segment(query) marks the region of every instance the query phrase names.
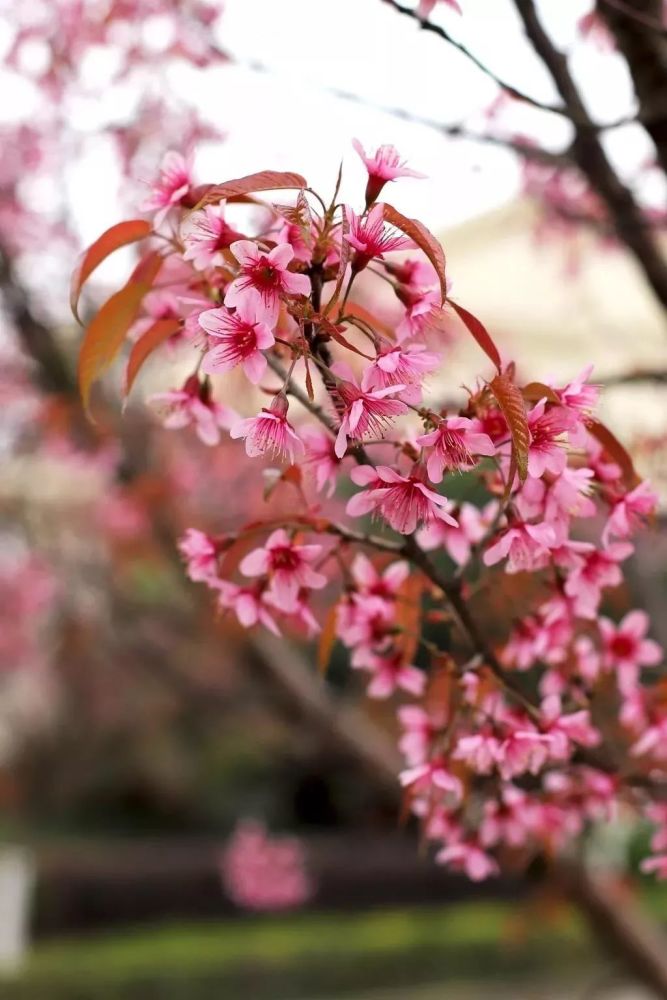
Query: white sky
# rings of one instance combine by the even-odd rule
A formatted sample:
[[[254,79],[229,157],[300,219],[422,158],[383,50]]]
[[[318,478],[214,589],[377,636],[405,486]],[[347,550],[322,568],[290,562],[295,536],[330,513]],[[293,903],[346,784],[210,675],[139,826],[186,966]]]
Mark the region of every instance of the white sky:
[[[392,142],[410,165],[428,175],[428,180],[402,180],[386,192],[403,213],[419,217],[435,232],[493,208],[518,193],[520,173],[515,155],[487,146],[445,138],[430,128],[377,111],[377,104],[445,122],[465,122],[470,129],[484,130],[483,111],[499,92],[493,83],[445,42],[377,0],[225,0],[219,42],[238,62],[201,72],[179,63],[169,71],[174,90],[193,101],[205,117],[229,134],[223,147],[203,146],[196,159],[198,180],[217,182],[264,168],[297,170],[326,196],[331,189],[341,157],[345,158],[344,196],[358,205],[365,182],[364,168],[349,144],[357,136],[368,150]],[[506,80],[541,99],[557,102],[551,83],[522,34],[511,0],[462,0],[464,18],[439,5],[434,16]],[[590,109],[600,121],[613,120],[631,110],[631,89],[621,60],[577,39],[576,20],[590,9],[591,0],[541,0],[541,12],[557,45],[571,52],[571,68],[584,87]],[[118,183],[109,147],[97,146],[69,177],[74,212],[85,244],[118,219],[120,209],[113,193]],[[556,149],[568,139],[568,125],[559,117],[516,105],[507,122],[514,129],[538,136],[545,145]],[[606,141],[619,166],[630,175],[651,152],[650,144],[640,128],[624,128],[607,134]],[[73,119],[84,129],[98,116],[123,118],[129,95],[121,89],[76,105]],[[0,77],[0,86],[7,100],[0,103],[0,119],[35,113],[27,93]],[[35,185],[34,204],[50,202],[49,182]],[[91,75],[106,73],[102,55],[90,60]],[[330,94],[332,88],[359,95],[359,104]],[[159,40],[159,18],[142,29]],[[50,185],[61,185],[61,178],[51,178]],[[258,63],[271,71],[252,69]]]
[[[358,198],[364,169],[350,150],[351,138],[358,137],[367,148],[391,141],[414,167],[429,175],[428,181],[404,181],[394,186],[391,197],[405,213],[419,216],[434,230],[481,213],[513,196],[519,187],[515,156],[485,146],[448,139],[430,129],[327,94],[331,87],[353,93],[374,105],[397,107],[424,117],[483,128],[481,113],[498,93],[495,85],[445,42],[376,0],[226,0],[222,29],[222,44],[242,63],[258,62],[275,70],[270,75],[237,65],[216,70],[214,93],[201,93],[202,104],[230,134],[223,151],[201,157],[202,178],[218,180],[264,168],[300,170],[315,187],[330,188],[342,154],[346,157],[349,196]],[[541,99],[557,102],[548,77],[525,41],[509,0],[461,0],[466,14],[462,19],[442,5],[434,16],[465,42],[502,77]],[[576,41],[576,19],[590,8],[590,0],[546,0],[541,8],[557,43],[573,51],[572,67],[585,86],[590,108],[603,121],[616,119],[631,108],[629,83],[619,59]],[[540,135],[544,144],[556,148],[568,138],[568,126],[560,118],[521,107],[511,114],[515,128]],[[639,129],[617,131],[609,141],[621,164],[630,171],[651,148]]]

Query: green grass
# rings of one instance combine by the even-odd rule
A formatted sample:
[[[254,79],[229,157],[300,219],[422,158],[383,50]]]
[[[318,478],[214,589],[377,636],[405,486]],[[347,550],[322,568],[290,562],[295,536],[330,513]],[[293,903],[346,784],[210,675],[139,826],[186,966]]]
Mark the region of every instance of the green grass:
[[[581,924],[565,913],[561,920],[531,929],[530,940],[513,947],[507,935],[514,908],[506,903],[473,903],[445,908],[388,910],[351,914],[305,914],[277,917],[253,917],[216,923],[175,925],[47,943],[36,948],[24,973],[1,983],[0,996],[9,1000],[206,1000],[247,998],[253,1000],[293,1000],[337,995],[353,997],[363,990],[469,978],[521,977],[548,972],[556,977],[591,960],[592,952]]]

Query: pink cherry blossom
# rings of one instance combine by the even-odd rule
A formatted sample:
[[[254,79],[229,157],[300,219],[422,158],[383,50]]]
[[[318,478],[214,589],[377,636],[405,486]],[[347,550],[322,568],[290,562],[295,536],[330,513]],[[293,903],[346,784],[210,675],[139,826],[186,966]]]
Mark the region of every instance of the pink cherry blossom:
[[[539,478],[547,471],[559,476],[566,466],[567,458],[564,448],[563,434],[573,427],[571,415],[563,407],[551,407],[546,410],[546,401],[541,399],[528,414],[528,424],[530,432],[530,443],[528,457],[528,472],[532,477]]]
[[[351,567],[351,574],[358,591],[365,595],[387,599],[394,599],[399,593],[401,587],[410,573],[409,563],[403,560],[392,563],[381,574],[363,553],[357,553]]]
[[[400,782],[403,787],[409,787],[414,794],[428,794],[435,790],[445,793],[455,803],[460,803],[463,797],[463,785],[459,778],[450,771],[444,759],[438,757],[403,771],[400,775]]]
[[[564,586],[565,593],[573,599],[575,612],[582,617],[591,619],[595,617],[601,601],[603,588],[618,586],[622,580],[622,573],[619,564],[632,554],[633,546],[628,543],[618,542],[609,544],[605,549],[591,549],[580,556],[568,574]]]
[[[271,534],[263,547],[252,551],[241,561],[239,569],[242,574],[249,577],[268,576],[273,603],[280,609],[289,613],[297,610],[299,588],[320,589],[327,584],[327,577],[314,570],[311,564],[316,561],[322,552],[322,546],[314,544],[304,545],[295,544],[284,529],[278,529]]]
[[[335,453],[335,442],[329,433],[308,426],[303,429],[301,435],[305,449],[304,466],[310,466],[314,473],[317,492],[322,492],[326,489],[326,496],[331,497],[335,491],[341,460]]]
[[[306,275],[289,271],[288,267],[294,256],[294,249],[288,244],[280,244],[267,253],[262,252],[254,241],[240,240],[230,245],[230,250],[240,264],[239,274],[228,287],[223,302],[229,307],[237,306],[244,301],[261,304],[265,311],[265,322],[271,325],[275,324],[278,318],[280,304],[282,297],[309,295],[311,290],[310,278]]]
[[[268,363],[262,352],[274,345],[275,339],[267,324],[268,314],[260,302],[243,299],[233,313],[225,307],[209,310],[200,314],[199,323],[209,336],[221,342],[211,348],[203,358],[201,370],[209,374],[226,372],[241,364],[246,375],[253,384],[258,384],[265,372]]]
[[[352,263],[352,271],[361,271],[372,259],[382,259],[384,253],[413,248],[414,245],[411,240],[387,227],[384,221],[384,208],[382,204],[376,204],[364,215],[358,216],[350,206],[344,206],[349,232],[343,237],[356,251]]]
[[[171,151],[165,154],[161,165],[159,179],[153,187],[150,196],[143,202],[142,211],[155,212],[155,223],[157,227],[163,222],[171,208],[181,203],[192,185],[192,157],[185,158],[177,152]]]
[[[362,160],[368,172],[368,181],[366,191],[366,205],[371,205],[377,198],[386,182],[390,182],[402,177],[409,177],[423,179],[425,175],[408,168],[405,162],[401,160],[395,147],[391,145],[381,145],[372,157],[366,154],[359,140],[354,139],[352,145]]]
[[[180,539],[178,544],[179,550],[187,563],[187,574],[190,579],[196,582],[208,582],[217,578],[218,548],[213,538],[201,531],[193,528],[188,528],[185,533]]]
[[[620,688],[627,690],[628,686],[635,685],[641,666],[654,666],[661,662],[663,655],[662,648],[654,641],[645,637],[649,627],[648,614],[639,610],[635,610],[628,613],[617,626],[606,617],[601,617],[598,622],[603,645],[603,666],[616,672]]]
[[[241,234],[228,225],[224,217],[224,204],[218,205],[207,205],[202,210],[193,212],[188,218],[181,232],[184,247],[183,260],[191,260],[197,270],[205,270],[210,267],[222,266],[225,262],[222,251],[241,238]]]
[[[337,383],[335,393],[341,407],[341,421],[335,444],[335,452],[338,458],[342,458],[346,452],[348,439],[361,440],[370,435],[381,436],[387,425],[392,419],[407,412],[407,405],[395,397],[405,386],[399,384],[380,389],[372,389],[369,384],[370,376],[366,370],[360,385],[355,382],[351,373]],[[341,371],[341,365],[336,365],[333,371]]]
[[[457,0],[420,0],[416,10],[416,16],[423,20],[427,20],[439,1],[441,2],[461,16],[463,12]]]
[[[240,624],[246,629],[261,624],[278,637],[281,633],[275,621],[269,612],[266,601],[266,592],[261,588],[254,586],[241,586],[225,580],[219,580],[216,586],[219,593],[218,600],[218,606],[222,609],[229,609],[233,610]]]
[[[651,516],[656,510],[659,497],[647,482],[642,482],[614,504],[603,533],[603,541],[604,545],[611,537],[622,538],[627,538],[639,527],[643,520]]]
[[[667,853],[660,855],[654,855],[646,858],[641,861],[640,866],[641,871],[646,874],[654,874],[659,880],[667,880]]]
[[[434,520],[425,525],[418,533],[419,544],[427,551],[444,547],[451,559],[460,567],[465,566],[470,559],[472,547],[482,540],[496,517],[498,510],[498,501],[492,500],[481,510],[465,500],[456,513],[457,525],[451,525],[439,519]]]
[[[477,841],[467,840],[449,845],[441,849],[436,856],[436,861],[441,864],[445,864],[454,869],[462,871],[473,881],[482,881],[499,873],[498,863],[478,845]]]
[[[398,718],[403,731],[399,741],[399,749],[404,756],[408,765],[412,767],[422,764],[427,760],[434,735],[437,731],[438,725],[429,713],[419,706],[415,705],[403,705],[398,710]]]
[[[243,419],[233,424],[229,434],[234,439],[245,438],[246,453],[250,457],[255,457],[261,454],[269,454],[273,456],[289,456],[290,462],[294,464],[295,456],[303,455],[304,447],[302,442],[287,419],[288,401],[284,395],[278,394],[274,399],[270,408],[263,408],[257,417]]]
[[[471,469],[476,463],[474,456],[494,456],[496,449],[490,437],[481,431],[478,422],[464,417],[450,417],[441,421],[436,429],[417,438],[417,443],[431,449],[428,454],[427,465],[428,475],[432,482],[437,483],[442,481],[445,469]]]
[[[506,572],[510,574],[542,568],[549,563],[549,550],[556,540],[553,528],[546,523],[534,524],[523,522],[516,522],[497,537],[496,541],[485,550],[483,557],[484,566],[492,566],[507,557]]]
[[[153,394],[148,401],[167,413],[162,420],[166,429],[180,429],[193,425],[200,440],[206,445],[213,446],[220,442],[220,428],[229,430],[238,418],[234,411],[225,405],[217,403],[212,399],[208,382],[200,382],[196,375],[186,381],[181,390]]]
[[[491,773],[498,761],[500,749],[499,740],[491,730],[485,730],[460,736],[457,740],[453,758],[464,761],[475,773],[483,775]]]
[[[292,837],[270,837],[262,824],[251,820],[244,820],[235,830],[221,857],[221,871],[224,887],[236,904],[245,909],[261,911],[276,911],[298,907],[309,899],[313,891],[312,884],[306,870],[305,853],[300,841]]]
[[[402,534],[410,534],[416,530],[417,526],[433,519],[440,519],[454,526],[457,521],[442,508],[448,507],[448,500],[427,487],[419,474],[404,476],[387,466],[361,466],[352,470],[351,478],[358,485],[372,485],[371,489],[356,495],[348,503],[345,511],[352,516],[360,516],[377,510],[394,529]]]
[[[425,350],[424,346],[415,344],[404,348],[398,347],[388,348],[378,355],[375,361],[367,370],[369,374],[367,381],[369,388],[378,389],[402,384],[401,398],[406,402],[417,405],[422,399],[421,387],[426,375],[435,370],[441,361],[439,355]]]
[[[426,675],[413,665],[404,663],[401,651],[379,653],[360,646],[354,651],[351,661],[352,667],[369,671],[372,675],[367,691],[370,697],[381,699],[387,698],[399,688],[415,696],[423,695],[426,684]]]

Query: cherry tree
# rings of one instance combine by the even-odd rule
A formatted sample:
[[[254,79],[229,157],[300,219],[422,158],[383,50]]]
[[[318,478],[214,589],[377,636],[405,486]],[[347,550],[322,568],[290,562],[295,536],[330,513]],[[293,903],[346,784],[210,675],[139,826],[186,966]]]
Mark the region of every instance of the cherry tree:
[[[180,546],[191,579],[208,587],[220,609],[234,615],[244,628],[320,636],[320,659],[324,668],[336,639],[349,649],[351,666],[366,675],[371,699],[399,695],[399,746],[406,764],[400,776],[406,800],[441,862],[477,881],[497,874],[507,861],[567,852],[590,826],[630,812],[653,823],[652,852],[641,865],[648,872],[665,873],[663,698],[658,668],[663,657],[643,610],[633,610],[617,625],[600,613],[604,593],[622,581],[622,563],[633,552],[632,538],[656,509],[657,495],[638,477],[629,453],[595,414],[599,390],[586,370],[566,384],[519,383],[515,366],[477,317],[450,296],[443,249],[423,222],[406,217],[384,198],[388,183],[414,175],[391,146],[369,154],[357,143],[369,179],[356,204],[340,204],[337,189],[322,196],[298,173],[266,171],[218,184],[198,184],[184,159],[168,153],[148,204],[154,213],[152,225],[135,220],[113,226],[82,257],[73,279],[73,308],[84,282],[103,258],[130,240],[146,243],[130,280],[103,305],[85,332],[79,357],[79,385],[90,413],[92,385],[119,354],[128,332],[135,331],[124,380],[128,392],[144,360],[174,337],[190,342],[192,372],[182,384],[152,398],[166,428],[187,428],[214,449],[224,434],[243,441],[247,461],[271,460],[268,492],[291,492],[288,513],[231,524],[214,536],[192,525]],[[446,384],[447,339],[442,332],[454,324],[471,334],[481,349],[479,378],[457,407],[439,402]],[[530,598],[504,622],[502,636],[487,636],[485,604],[506,579],[520,573],[533,577]],[[225,403],[225,379],[234,368],[266,395],[265,404],[238,415]],[[179,303],[173,321],[151,321],[148,305],[159,280],[159,293]],[[258,198],[264,191],[295,191],[288,205]],[[263,493],[266,475],[257,474],[254,490]],[[433,637],[430,622],[446,626]]]

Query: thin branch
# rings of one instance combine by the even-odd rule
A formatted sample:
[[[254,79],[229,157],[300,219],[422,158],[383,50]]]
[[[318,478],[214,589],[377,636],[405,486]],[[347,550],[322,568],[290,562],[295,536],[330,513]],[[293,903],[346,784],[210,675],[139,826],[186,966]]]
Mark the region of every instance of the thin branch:
[[[448,43],[463,55],[498,86],[512,97],[525,103],[539,110],[564,116],[569,117],[568,110],[564,107],[543,102],[525,93],[502,79],[461,42],[453,38],[445,28],[419,16],[416,9],[405,6],[397,0],[382,0],[389,6],[397,12],[417,22],[423,30],[433,33]]]

